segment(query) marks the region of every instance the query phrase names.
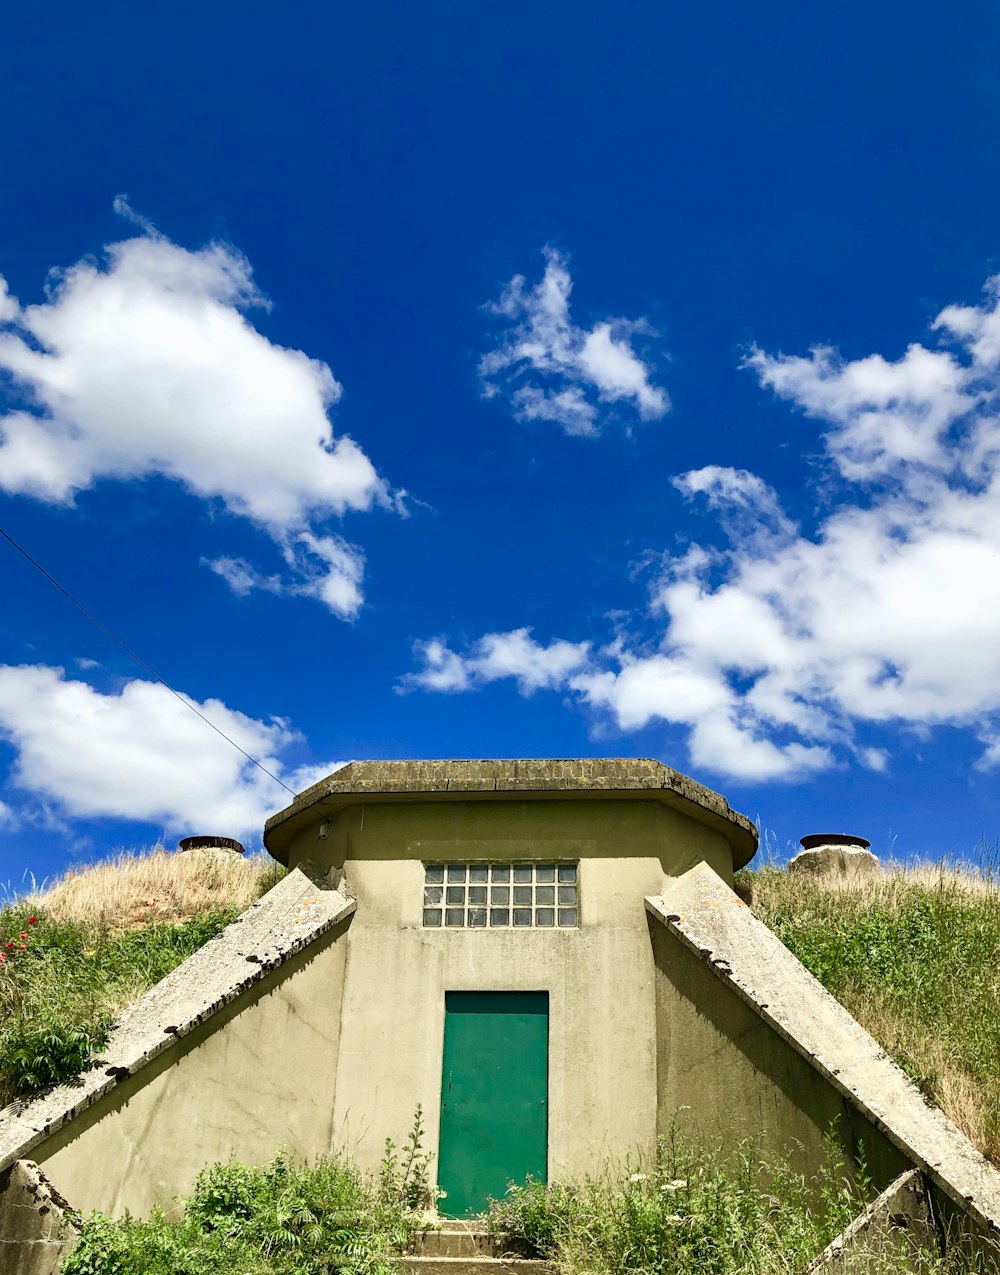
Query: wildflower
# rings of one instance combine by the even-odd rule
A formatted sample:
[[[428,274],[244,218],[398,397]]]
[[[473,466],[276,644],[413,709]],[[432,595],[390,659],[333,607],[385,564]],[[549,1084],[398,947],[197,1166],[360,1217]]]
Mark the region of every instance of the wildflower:
[[[26,948],[26,944],[22,943],[20,945],[19,943],[17,950],[20,951],[24,951]]]
[[[630,1175],[629,1182],[638,1182],[646,1180],[647,1176],[645,1173],[641,1173],[637,1172]]]
[[[33,925],[37,923],[37,916],[31,916],[28,920],[28,924]]]
[[[19,936],[22,940],[26,940],[29,936],[27,932],[22,932]]]
[[[683,1179],[677,1179],[663,1184],[660,1189],[662,1191],[674,1191],[687,1186],[687,1181]]]
[[[140,912],[136,914],[136,919],[140,921],[144,920],[143,919],[143,914]]]
[[[84,952],[84,956],[90,958],[94,957],[97,953],[95,948]]]
[[[5,962],[7,958],[5,953],[4,952],[0,952],[0,963],[1,963]]]
[[[9,940],[6,946],[8,950],[13,950],[15,945],[13,940]]]

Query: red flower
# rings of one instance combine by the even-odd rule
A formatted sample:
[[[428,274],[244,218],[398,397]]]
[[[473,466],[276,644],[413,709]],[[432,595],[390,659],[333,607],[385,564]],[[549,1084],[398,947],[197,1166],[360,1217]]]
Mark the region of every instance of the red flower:
[[[29,936],[27,932],[22,932],[19,936],[22,940],[26,940]]]
[[[37,917],[31,916],[28,920],[28,925],[33,925],[37,923]]]
[[[0,963],[1,963],[5,962],[7,958],[5,953],[1,952],[0,953]]]
[[[10,940],[6,945],[9,950],[13,949],[15,945],[13,940]]]
[[[141,921],[142,919],[143,921],[143,914],[140,912],[136,914],[136,919]]]
[[[26,947],[26,944],[22,943],[18,945],[18,951],[24,951]]]

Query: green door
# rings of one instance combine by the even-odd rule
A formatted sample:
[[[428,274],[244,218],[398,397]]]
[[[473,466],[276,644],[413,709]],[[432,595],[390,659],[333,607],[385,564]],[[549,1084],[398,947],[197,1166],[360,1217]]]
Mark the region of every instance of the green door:
[[[438,1206],[444,1216],[467,1217],[485,1211],[489,1197],[502,1198],[510,1181],[522,1183],[529,1174],[535,1181],[546,1181],[547,1143],[548,992],[446,992],[438,1186],[447,1193]]]

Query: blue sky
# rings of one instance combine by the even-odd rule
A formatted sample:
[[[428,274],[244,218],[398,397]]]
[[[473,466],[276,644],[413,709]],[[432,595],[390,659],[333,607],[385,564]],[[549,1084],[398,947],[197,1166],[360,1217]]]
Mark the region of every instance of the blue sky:
[[[652,755],[714,787],[767,828],[780,851],[806,831],[857,831],[881,853],[969,854],[1000,836],[1000,315],[993,276],[1000,272],[998,13],[988,6],[725,4],[519,4],[211,5],[21,8],[0,51],[5,117],[0,215],[0,524],[155,670],[294,790],[351,757]],[[0,545],[0,881],[45,875],[116,848],[212,830],[258,842],[262,819],[289,798],[144,673],[7,545]]]

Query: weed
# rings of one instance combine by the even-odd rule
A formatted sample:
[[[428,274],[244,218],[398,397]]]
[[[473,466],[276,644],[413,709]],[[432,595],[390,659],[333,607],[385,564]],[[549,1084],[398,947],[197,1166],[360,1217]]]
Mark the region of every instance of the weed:
[[[388,1203],[398,1203],[411,1210],[428,1209],[436,1204],[435,1192],[430,1183],[429,1169],[432,1156],[423,1152],[423,1139],[425,1135],[422,1106],[418,1104],[407,1140],[400,1153],[391,1137],[386,1139],[379,1175],[379,1189],[381,1197]]]
[[[79,1243],[63,1261],[62,1275],[232,1275],[352,1275],[395,1275],[394,1258],[403,1252],[418,1223],[416,1214],[398,1194],[386,1190],[383,1180],[367,1181],[349,1161],[336,1156],[319,1159],[311,1168],[280,1154],[264,1167],[250,1167],[237,1162],[212,1165],[201,1172],[181,1217],[168,1219],[157,1209],[146,1222],[127,1216],[117,1223],[96,1212],[78,1221],[81,1229]]]

